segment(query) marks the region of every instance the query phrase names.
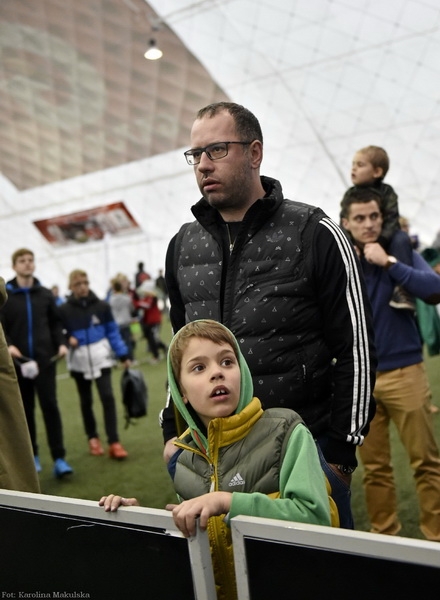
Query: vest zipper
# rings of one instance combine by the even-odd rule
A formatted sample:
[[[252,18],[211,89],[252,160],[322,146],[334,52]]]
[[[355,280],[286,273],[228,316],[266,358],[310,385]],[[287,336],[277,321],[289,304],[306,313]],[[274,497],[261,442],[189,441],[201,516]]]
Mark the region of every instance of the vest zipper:
[[[211,482],[209,492],[214,492],[216,487],[215,468],[213,463],[210,463],[210,467],[211,475],[210,474]]]
[[[233,242],[232,239],[230,230],[228,222],[226,224],[227,230],[229,242],[229,250],[230,254],[231,254],[234,248],[235,243],[235,239]]]

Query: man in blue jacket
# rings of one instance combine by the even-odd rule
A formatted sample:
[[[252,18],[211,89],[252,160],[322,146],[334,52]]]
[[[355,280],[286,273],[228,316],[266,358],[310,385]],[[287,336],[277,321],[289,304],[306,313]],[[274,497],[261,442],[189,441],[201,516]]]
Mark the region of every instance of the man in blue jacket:
[[[38,454],[37,433],[35,415],[35,394],[37,392],[47,434],[47,438],[54,464],[54,475],[58,478],[62,478],[73,473],[72,469],[65,459],[62,422],[57,400],[56,383],[56,359],[67,355],[67,348],[65,344],[59,317],[52,292],[41,285],[38,279],[34,277],[35,264],[33,251],[22,247],[12,254],[12,266],[17,276],[8,282],[6,287],[9,299],[1,311],[0,316],[9,350],[14,362],[32,444],[36,469],[39,473],[42,468]],[[33,366],[33,372],[27,368]]]
[[[367,506],[373,532],[395,535],[400,531],[401,525],[397,512],[397,503],[389,440],[389,420],[394,422],[408,454],[413,468],[420,508],[420,529],[428,540],[440,541],[440,457],[433,431],[429,406],[431,393],[423,362],[422,345],[414,314],[410,311],[396,310],[389,306],[389,298],[395,285],[401,285],[413,296],[431,304],[440,303],[440,278],[417,253],[413,252],[413,267],[400,262],[394,257],[389,256],[377,241],[381,234],[383,221],[380,196],[372,189],[354,190],[341,204],[343,225],[353,240],[361,262],[373,313],[373,322],[378,362],[374,392],[377,405],[375,417],[372,422],[369,434],[359,451],[365,470],[364,478]],[[398,231],[393,235],[404,236],[404,232]]]

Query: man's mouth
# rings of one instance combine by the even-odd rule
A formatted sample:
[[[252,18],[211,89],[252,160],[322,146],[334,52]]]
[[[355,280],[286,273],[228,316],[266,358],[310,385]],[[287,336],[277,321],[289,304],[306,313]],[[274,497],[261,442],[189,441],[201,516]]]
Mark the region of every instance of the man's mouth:
[[[207,190],[208,191],[214,187],[218,186],[219,184],[219,182],[215,180],[211,179],[206,179],[203,183],[203,190]]]

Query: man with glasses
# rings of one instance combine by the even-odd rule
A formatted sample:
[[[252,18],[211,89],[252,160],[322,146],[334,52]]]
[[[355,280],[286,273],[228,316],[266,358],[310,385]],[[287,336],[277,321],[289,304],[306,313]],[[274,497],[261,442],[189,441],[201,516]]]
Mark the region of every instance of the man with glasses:
[[[193,170],[203,198],[191,208],[196,220],[183,226],[170,242],[166,260],[166,282],[169,293],[171,323],[175,332],[189,321],[208,318],[220,321],[233,331],[252,372],[255,395],[261,399],[265,408],[280,406],[294,409],[301,415],[317,440],[338,507],[342,526],[353,527],[349,499],[351,475],[357,465],[356,449],[363,441],[374,413],[373,389],[375,360],[370,312],[358,263],[350,243],[342,230],[318,208],[284,199],[279,181],[259,174],[264,151],[260,123],[250,111],[234,103],[220,102],[200,109],[191,131],[191,149],[184,153]],[[164,457],[171,473],[176,456],[173,441],[179,432],[170,402],[161,414],[165,443]]]

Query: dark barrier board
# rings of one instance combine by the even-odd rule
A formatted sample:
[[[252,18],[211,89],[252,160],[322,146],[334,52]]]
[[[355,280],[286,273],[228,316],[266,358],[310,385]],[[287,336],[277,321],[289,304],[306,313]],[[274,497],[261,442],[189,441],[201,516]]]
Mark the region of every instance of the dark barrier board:
[[[186,539],[176,530],[170,513],[150,509],[126,508],[111,514],[107,513],[95,503],[33,494],[17,494],[0,491],[0,528],[2,544],[0,572],[0,598],[89,598],[93,600],[111,600],[140,599],[169,600],[173,598],[187,600],[215,598],[208,541],[205,533],[200,533],[190,541]]]
[[[322,527],[264,519],[250,519],[246,517],[238,517],[232,521],[235,561],[240,600],[266,600],[270,598],[294,598],[298,600],[316,600],[322,598],[336,598],[340,600],[371,600],[375,598],[414,598],[430,590],[438,589],[440,585],[440,547],[438,543]]]

